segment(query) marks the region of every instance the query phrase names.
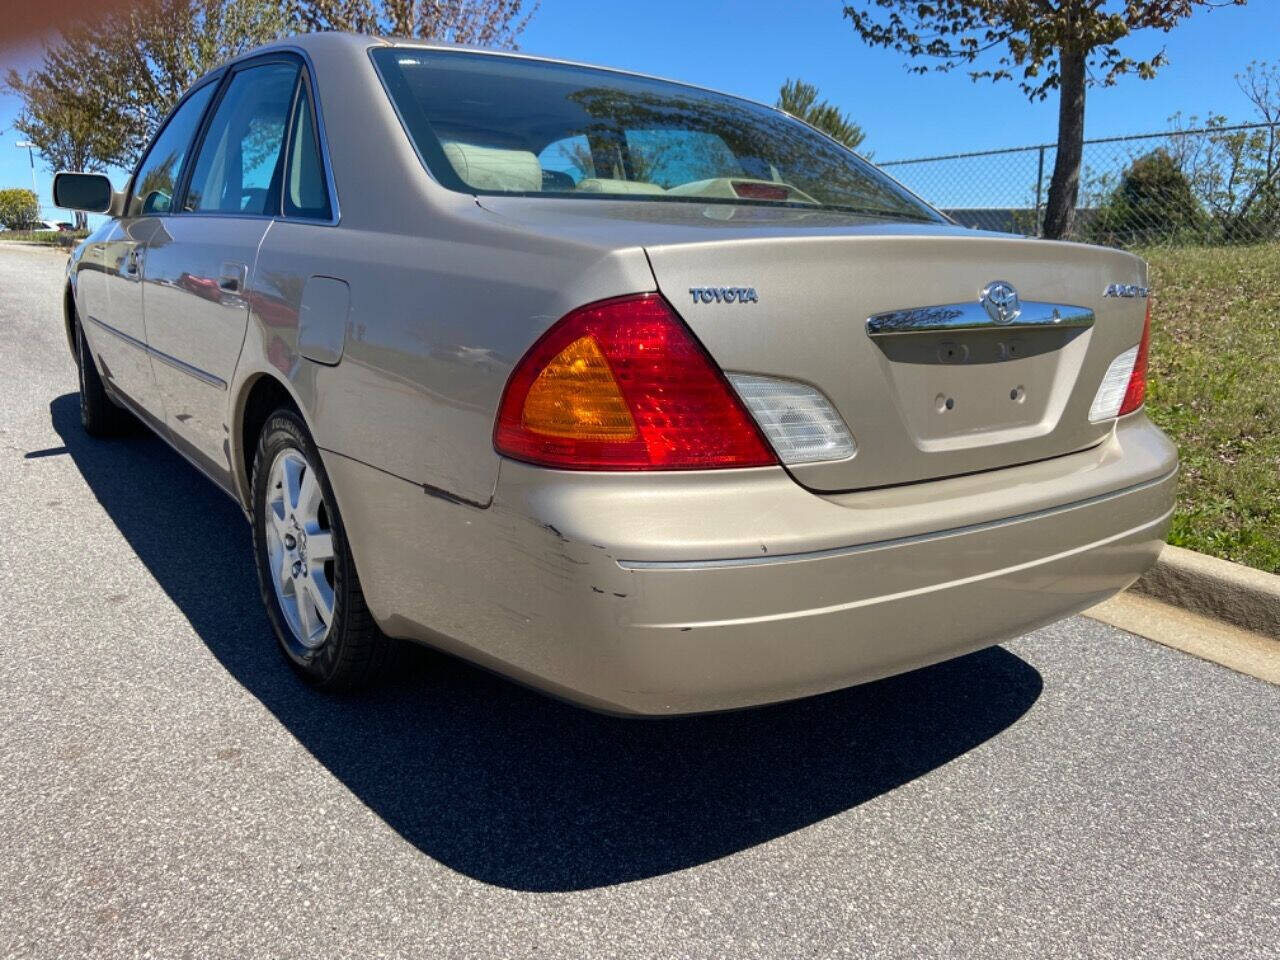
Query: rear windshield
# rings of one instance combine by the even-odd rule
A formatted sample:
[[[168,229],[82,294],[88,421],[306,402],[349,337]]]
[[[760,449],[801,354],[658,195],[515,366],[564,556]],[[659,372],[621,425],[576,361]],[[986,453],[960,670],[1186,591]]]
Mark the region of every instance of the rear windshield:
[[[937,221],[938,215],[850,151],[806,125],[767,107],[697,88],[603,70],[495,55],[385,47],[371,53],[414,145],[435,177],[446,186],[467,193],[667,201],[742,203],[835,209],[896,219]]]

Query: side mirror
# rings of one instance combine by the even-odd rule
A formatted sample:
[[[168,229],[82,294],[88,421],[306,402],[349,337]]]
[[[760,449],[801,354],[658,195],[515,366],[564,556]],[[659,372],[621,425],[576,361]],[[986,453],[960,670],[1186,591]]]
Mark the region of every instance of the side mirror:
[[[109,214],[113,212],[116,196],[109,178],[103,174],[72,172],[58,172],[54,177],[52,190],[54,203],[57,207],[91,213]]]
[[[141,208],[144,215],[161,214],[171,212],[171,206],[172,198],[170,194],[158,189],[149,192],[145,197]]]

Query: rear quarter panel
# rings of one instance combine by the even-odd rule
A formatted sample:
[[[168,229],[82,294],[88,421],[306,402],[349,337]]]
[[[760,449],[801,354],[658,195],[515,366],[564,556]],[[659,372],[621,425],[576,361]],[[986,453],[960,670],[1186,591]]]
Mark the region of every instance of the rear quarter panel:
[[[628,291],[652,289],[653,279],[641,250],[608,253],[526,242],[520,233],[473,221],[489,217],[473,205],[451,215],[438,209],[425,214],[434,229],[413,233],[348,229],[287,222],[273,224],[260,251],[252,296],[254,320],[245,372],[266,371],[289,380],[306,413],[320,447],[475,503],[488,503],[495,486],[499,461],[491,440],[498,403],[513,365],[547,327],[575,305]],[[305,284],[313,276],[338,278],[350,284],[351,303],[342,358],[336,365],[318,363],[299,355],[297,343],[299,308]]]

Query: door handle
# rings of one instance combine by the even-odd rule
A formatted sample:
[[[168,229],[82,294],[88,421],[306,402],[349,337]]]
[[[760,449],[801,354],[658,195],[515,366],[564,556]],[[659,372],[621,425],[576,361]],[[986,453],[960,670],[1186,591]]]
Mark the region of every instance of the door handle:
[[[237,294],[243,291],[247,276],[247,264],[227,261],[223,263],[218,281],[218,287],[222,292]]]

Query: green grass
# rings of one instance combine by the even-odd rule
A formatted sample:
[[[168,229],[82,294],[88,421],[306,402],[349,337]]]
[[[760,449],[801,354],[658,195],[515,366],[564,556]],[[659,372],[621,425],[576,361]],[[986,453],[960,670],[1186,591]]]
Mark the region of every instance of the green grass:
[[[44,231],[36,232],[0,230],[0,242],[14,242],[71,248],[87,235],[88,231],[68,231],[64,232]]]
[[[1153,332],[1148,405],[1149,414],[1177,442],[1182,462],[1177,508],[1168,542],[1272,572],[1280,572],[1280,243],[1254,246],[1156,248],[1140,252],[1150,262],[1153,293]]]

